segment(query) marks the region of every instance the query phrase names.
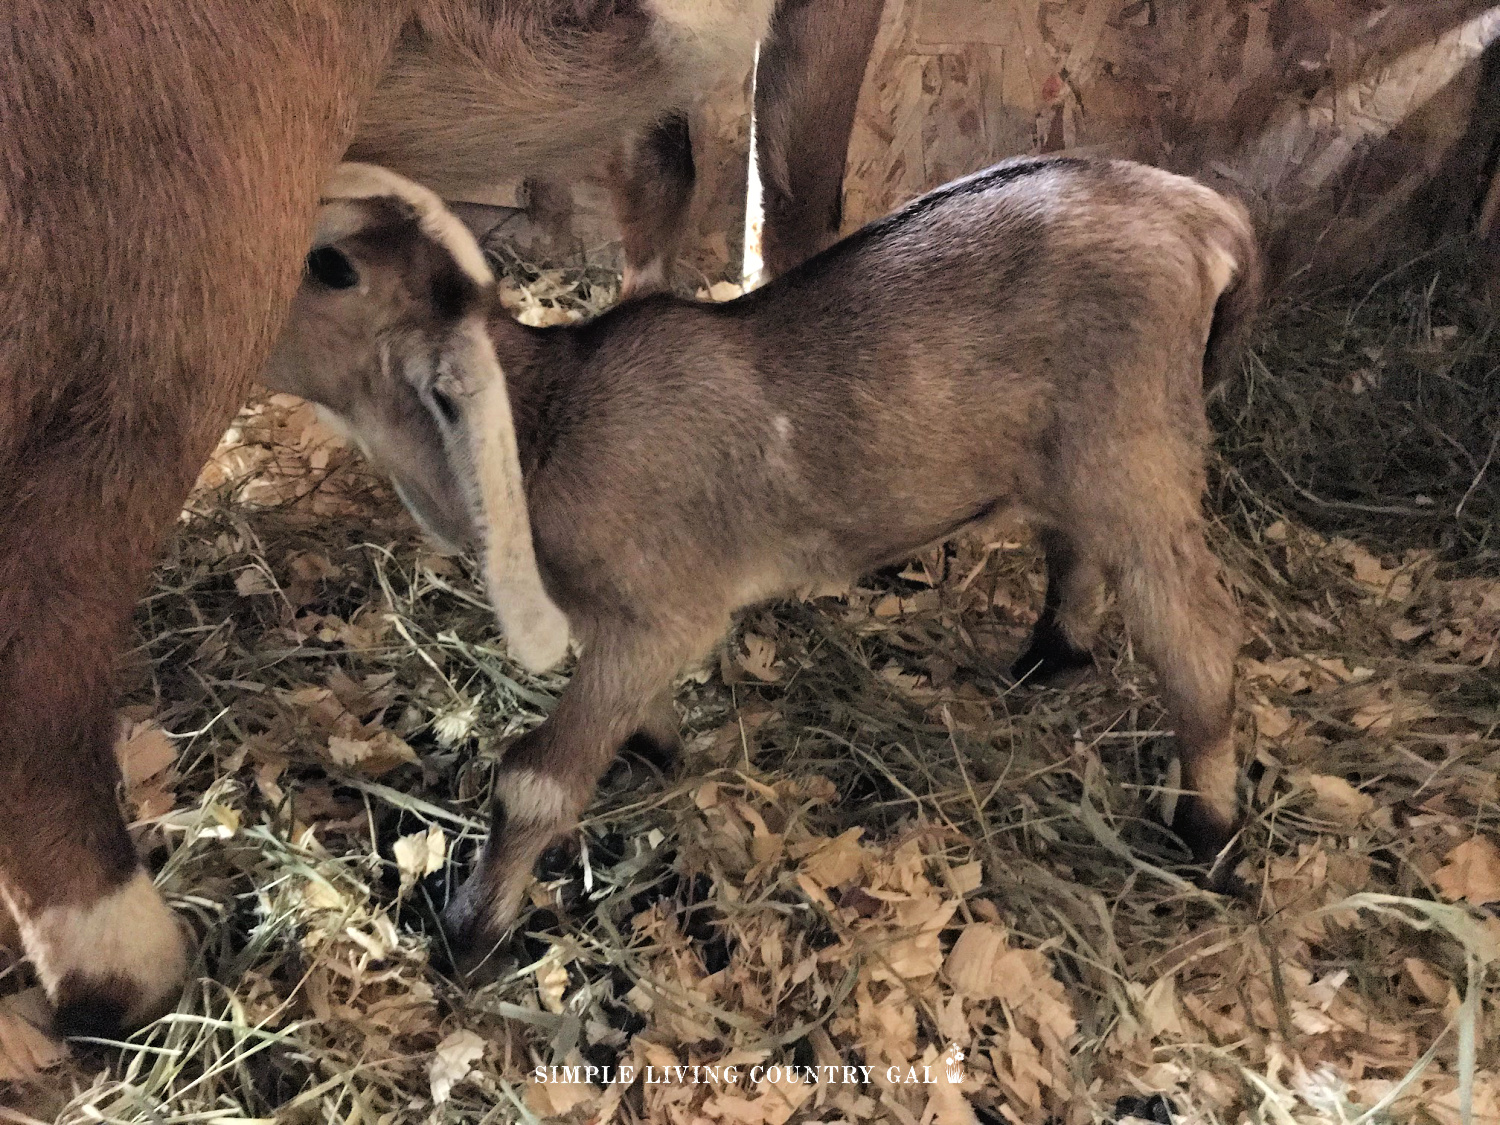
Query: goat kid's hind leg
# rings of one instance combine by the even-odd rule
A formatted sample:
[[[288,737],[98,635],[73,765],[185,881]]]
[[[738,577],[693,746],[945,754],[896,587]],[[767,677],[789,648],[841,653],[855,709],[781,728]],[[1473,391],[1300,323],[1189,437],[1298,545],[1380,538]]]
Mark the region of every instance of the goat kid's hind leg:
[[[1098,563],[1058,530],[1044,529],[1038,534],[1045,556],[1047,583],[1043,609],[1034,626],[1025,649],[1012,665],[1012,675],[1018,682],[1043,683],[1074,670],[1093,666],[1091,647],[1097,631],[1103,577]]]
[[[476,870],[444,912],[444,921],[459,968],[467,973],[480,965],[515,920],[537,859],[557,837],[572,830],[594,794],[597,783],[627,738],[638,731],[654,729],[653,714],[662,694],[670,690],[676,672],[713,641],[713,629],[677,631],[675,641],[666,629],[637,624],[625,629],[593,631],[585,637],[577,670],[550,717],[509,747],[496,780],[490,834]]]
[[[621,755],[639,758],[664,773],[670,773],[682,753],[681,722],[674,705],[675,691],[670,687],[657,696],[640,726],[627,738],[620,751]]]
[[[683,113],[671,113],[630,144],[626,152],[612,163],[609,189],[616,217],[621,228],[625,261],[622,299],[670,290],[696,177],[688,119]]]
[[[1137,539],[1135,558],[1121,567],[1118,585],[1123,615],[1144,659],[1154,671],[1179,743],[1184,795],[1178,799],[1171,825],[1201,863],[1213,863],[1238,830],[1240,818],[1238,794],[1239,764],[1233,737],[1234,665],[1242,634],[1237,607],[1220,578],[1220,564],[1207,547],[1199,521],[1164,529],[1156,540]],[[1213,882],[1228,875],[1228,863],[1210,877]],[[1138,524],[1133,533],[1145,537],[1153,528]]]

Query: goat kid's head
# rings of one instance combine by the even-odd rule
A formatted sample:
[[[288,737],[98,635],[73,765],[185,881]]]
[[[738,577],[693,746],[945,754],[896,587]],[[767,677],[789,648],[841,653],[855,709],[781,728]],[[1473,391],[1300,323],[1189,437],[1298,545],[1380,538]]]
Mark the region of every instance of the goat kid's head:
[[[266,371],[266,384],[315,402],[393,482],[404,504],[429,534],[451,549],[473,541],[482,545],[488,591],[514,656],[529,668],[540,670],[556,664],[567,651],[567,621],[543,590],[535,558],[506,386],[485,326],[494,297],[494,279],[474,238],[434,193],[376,165],[345,163],[326,185],[302,284]]]
[[[425,529],[450,550],[474,539],[472,517],[445,450],[459,426],[467,370],[488,353],[481,312],[494,277],[463,227],[440,222],[449,216],[440,201],[416,184],[369,165],[344,164],[327,184],[303,278],[288,323],[267,367],[267,384],[314,401],[393,481],[403,502]]]

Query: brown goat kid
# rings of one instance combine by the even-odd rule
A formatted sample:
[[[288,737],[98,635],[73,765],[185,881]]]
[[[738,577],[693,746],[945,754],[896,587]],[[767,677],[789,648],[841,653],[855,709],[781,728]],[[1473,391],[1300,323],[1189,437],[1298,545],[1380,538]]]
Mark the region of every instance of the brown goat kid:
[[[1214,860],[1237,829],[1237,764],[1232,737],[1233,670],[1241,626],[1202,531],[1205,359],[1217,366],[1256,302],[1259,258],[1244,209],[1191,180],[1132,163],[1020,158],[945,186],[859,232],[762,289],[727,304],[696,304],[660,295],[625,304],[584,325],[538,330],[515,324],[488,290],[434,303],[443,264],[391,200],[369,201],[365,228],[323,247],[347,285],[329,287],[326,257],[305,283],[276,367],[277,381],[353,417],[368,396],[420,400],[431,419],[429,450],[445,445],[447,461],[366,443],[398,480],[427,479],[413,512],[452,537],[476,514],[488,524],[510,497],[489,492],[480,467],[512,430],[491,382],[504,373],[542,580],[582,648],[575,675],[549,719],[509,748],[497,783],[492,833],[478,870],[448,911],[457,946],[475,958],[511,923],[538,853],[575,824],[614,753],[635,732],[671,737],[661,709],[680,670],[712,649],[738,608],[809,586],[842,581],[908,556],[1004,509],[1020,510],[1041,530],[1049,573],[1048,603],[1018,670],[1045,674],[1087,659],[1101,584],[1112,583],[1139,652],[1154,669],[1181,747],[1185,789],[1173,825],[1202,861]],[[442,356],[459,325],[485,314],[499,367]]]
[[[784,230],[777,270],[822,247],[837,233],[836,196],[854,104],[882,0],[89,0],[15,0],[0,23],[0,496],[0,910],[10,910],[63,1030],[109,1033],[141,1023],[172,1003],[188,965],[186,935],[141,866],[117,803],[114,676],[135,604],[196,476],[270,351],[298,284],[322,185],[349,146],[453,193],[513,176],[565,179],[604,171],[615,182],[636,287],[665,284],[693,173],[682,110],[755,48],[779,76],[757,90],[761,145],[795,199],[766,220]],[[526,586],[530,535],[512,552],[497,598]],[[786,105],[812,89],[823,103]]]

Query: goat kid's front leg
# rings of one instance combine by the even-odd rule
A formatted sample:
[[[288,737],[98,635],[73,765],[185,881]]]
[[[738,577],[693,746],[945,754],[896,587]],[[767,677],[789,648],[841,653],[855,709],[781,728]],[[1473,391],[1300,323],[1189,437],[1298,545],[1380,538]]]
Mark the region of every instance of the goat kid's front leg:
[[[480,966],[514,921],[537,859],[557,837],[573,829],[592,798],[597,783],[624,742],[637,732],[656,732],[663,693],[669,692],[675,674],[693,656],[693,644],[674,643],[668,632],[636,625],[624,631],[598,631],[585,641],[576,672],[549,719],[517,741],[507,752],[496,781],[490,835],[477,869],[445,911],[444,922],[458,968],[467,973]],[[709,643],[698,632],[691,633],[693,643]]]

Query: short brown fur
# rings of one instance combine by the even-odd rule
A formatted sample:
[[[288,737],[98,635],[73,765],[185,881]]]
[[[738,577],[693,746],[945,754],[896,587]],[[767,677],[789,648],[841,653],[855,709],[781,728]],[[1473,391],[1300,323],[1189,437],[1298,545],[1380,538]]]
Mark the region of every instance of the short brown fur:
[[[741,300],[710,306],[660,296],[626,304],[581,327],[527,330],[494,305],[488,326],[509,390],[539,565],[549,593],[566,614],[583,651],[573,680],[549,719],[510,748],[497,784],[496,827],[479,871],[449,911],[459,942],[477,955],[510,923],[536,855],[580,816],[602,771],[685,665],[709,651],[740,607],[809,586],[845,580],[908,555],[1004,509],[1020,510],[1044,532],[1057,627],[1079,652],[1088,652],[1100,583],[1113,584],[1139,652],[1153,668],[1182,748],[1186,788],[1175,824],[1202,860],[1213,859],[1235,831],[1237,768],[1231,726],[1238,615],[1203,536],[1205,352],[1235,338],[1255,301],[1257,249],[1243,209],[1190,180],[1126,162],[1041,159],[1011,161],[933,192]],[[449,466],[461,487],[471,474],[461,443],[448,442]],[[455,371],[443,393],[461,405],[466,387]],[[483,440],[484,419],[469,410],[461,424]]]

